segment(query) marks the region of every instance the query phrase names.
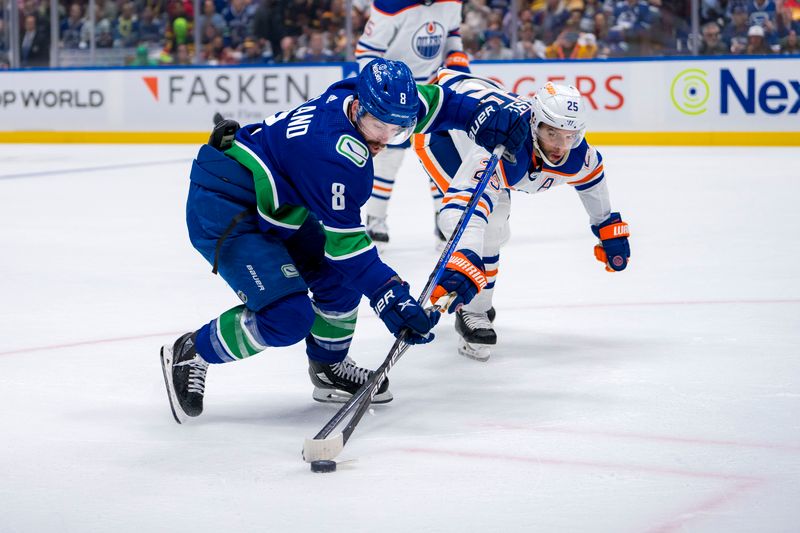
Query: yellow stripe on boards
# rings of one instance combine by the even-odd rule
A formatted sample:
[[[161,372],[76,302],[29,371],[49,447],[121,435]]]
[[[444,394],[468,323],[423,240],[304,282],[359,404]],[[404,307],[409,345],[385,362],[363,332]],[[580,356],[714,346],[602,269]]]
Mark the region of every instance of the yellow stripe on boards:
[[[600,146],[607,145],[679,146],[787,146],[800,147],[800,132],[587,132],[586,137],[591,144]]]

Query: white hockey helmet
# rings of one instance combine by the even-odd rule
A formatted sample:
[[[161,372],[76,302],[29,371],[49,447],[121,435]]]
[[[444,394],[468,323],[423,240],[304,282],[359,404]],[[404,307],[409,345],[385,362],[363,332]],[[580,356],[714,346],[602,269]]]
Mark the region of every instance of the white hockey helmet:
[[[558,129],[576,132],[576,136],[570,148],[577,148],[583,140],[585,133],[585,117],[584,104],[580,94],[576,88],[572,86],[556,84],[549,82],[536,92],[531,102],[531,131],[535,148],[550,166],[557,166],[566,161],[568,153],[557,163],[550,162],[544,154],[537,141],[537,129],[542,124],[546,124]]]

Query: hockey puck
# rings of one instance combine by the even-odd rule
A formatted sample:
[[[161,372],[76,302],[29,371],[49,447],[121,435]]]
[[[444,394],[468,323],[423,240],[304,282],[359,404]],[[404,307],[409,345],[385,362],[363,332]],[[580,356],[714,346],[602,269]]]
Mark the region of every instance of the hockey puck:
[[[336,471],[337,463],[332,460],[317,460],[311,462],[310,467],[312,472],[321,473],[325,473],[332,472]]]

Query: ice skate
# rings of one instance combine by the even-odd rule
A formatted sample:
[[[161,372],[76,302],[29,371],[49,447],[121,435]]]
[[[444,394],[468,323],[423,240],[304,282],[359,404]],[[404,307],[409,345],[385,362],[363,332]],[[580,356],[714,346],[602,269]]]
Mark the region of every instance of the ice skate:
[[[175,419],[179,424],[184,422],[190,417],[199,416],[203,410],[203,401],[205,381],[208,363],[196,353],[194,336],[191,332],[185,334],[175,341],[173,345],[165,345],[161,348],[160,356],[163,373],[171,409]]]
[[[366,222],[366,230],[368,235],[375,245],[381,250],[389,243],[388,226],[386,222],[386,217],[379,217],[368,215]]]
[[[493,328],[492,321],[495,316],[494,307],[487,312],[470,312],[462,309],[456,312],[455,328],[459,336],[458,354],[480,361],[487,361],[491,353],[491,346],[496,344],[497,340],[496,333]]]
[[[332,364],[327,364],[309,359],[309,374],[314,387],[313,398],[318,401],[323,402],[344,403],[369,379],[373,372],[365,368],[357,366],[353,360],[348,357],[341,362]],[[377,404],[389,402],[394,398],[388,389],[389,379],[385,378],[372,402]]]

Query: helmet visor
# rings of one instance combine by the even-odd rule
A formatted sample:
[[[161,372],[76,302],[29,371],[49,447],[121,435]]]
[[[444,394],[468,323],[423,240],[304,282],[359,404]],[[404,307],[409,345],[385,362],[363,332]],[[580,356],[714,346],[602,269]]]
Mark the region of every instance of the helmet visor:
[[[416,126],[416,119],[410,124],[405,126],[387,123],[380,120],[365,110],[363,106],[359,105],[356,115],[356,124],[359,130],[368,142],[376,142],[383,145],[398,145],[402,144],[409,139]]]
[[[536,136],[540,142],[557,149],[569,150],[578,146],[583,139],[583,130],[568,130],[553,127],[541,122],[536,130]]]

